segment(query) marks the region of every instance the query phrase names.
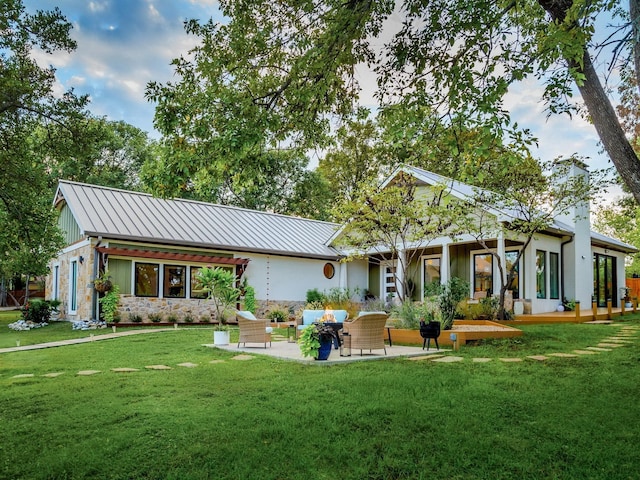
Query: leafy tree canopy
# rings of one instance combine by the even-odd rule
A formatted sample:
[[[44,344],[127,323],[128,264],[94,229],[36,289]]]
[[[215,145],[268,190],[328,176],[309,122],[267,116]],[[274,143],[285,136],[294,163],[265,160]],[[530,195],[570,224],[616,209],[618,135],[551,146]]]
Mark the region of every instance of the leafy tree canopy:
[[[580,107],[571,99],[576,85],[608,154],[636,198],[640,200],[640,162],[630,146],[592,62],[596,31],[604,22],[614,26],[606,43],[614,45],[611,64],[638,53],[636,0],[630,0],[628,11],[612,0],[457,0],[355,1],[309,0],[273,2],[223,1],[220,8],[228,20],[226,24],[187,22],[187,30],[200,37],[201,43],[188,57],[173,61],[180,81],[163,85],[149,83],[148,98],[159,103],[155,119],[169,153],[165,162],[172,175],[166,177],[169,192],[188,184],[199,169],[207,167],[217,175],[250,167],[246,159],[254,160],[272,148],[325,148],[330,131],[330,120],[352,114],[359,97],[354,71],[362,62],[374,67],[379,79],[380,108],[399,106],[388,121],[403,120],[402,110],[411,112],[408,119],[438,121],[416,124],[415,134],[443,127],[441,138],[449,143],[419,158],[458,159],[452,170],[473,166],[474,160],[498,153],[507,161],[519,162],[532,139],[512,122],[503,101],[512,84],[533,76],[546,82],[544,97],[550,113],[572,113]],[[386,45],[379,39],[384,22],[395,10],[404,19],[401,27]],[[418,137],[405,153],[409,159],[423,146]],[[406,148],[396,130],[396,154]],[[604,15],[614,20],[597,23]]]

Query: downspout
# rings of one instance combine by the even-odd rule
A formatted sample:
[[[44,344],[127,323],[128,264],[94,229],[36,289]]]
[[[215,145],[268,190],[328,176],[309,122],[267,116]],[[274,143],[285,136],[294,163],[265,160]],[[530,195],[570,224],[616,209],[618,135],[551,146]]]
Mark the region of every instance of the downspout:
[[[95,279],[98,277],[100,256],[101,254],[96,250],[100,245],[102,241],[102,237],[100,235],[96,244],[94,248],[93,276],[92,278]],[[91,310],[95,317],[91,320],[99,320],[99,314],[98,293],[94,288],[91,298]]]
[[[564,255],[564,246],[574,241],[575,236],[570,236],[569,239],[561,243],[560,255],[561,269],[562,270],[561,275],[561,286],[560,284],[561,291],[560,300],[563,301],[565,297],[565,278]]]

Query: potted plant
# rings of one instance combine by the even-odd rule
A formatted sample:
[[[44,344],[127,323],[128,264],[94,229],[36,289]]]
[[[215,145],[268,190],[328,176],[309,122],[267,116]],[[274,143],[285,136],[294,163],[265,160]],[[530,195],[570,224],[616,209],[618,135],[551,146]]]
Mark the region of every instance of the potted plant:
[[[93,282],[95,290],[101,293],[105,293],[111,289],[113,285],[111,281],[111,278],[108,270],[104,270],[102,274],[99,277],[95,278]]]
[[[232,271],[218,267],[204,267],[199,270],[196,279],[203,291],[207,292],[207,298],[213,301],[215,312],[215,317],[218,323],[214,329],[214,345],[225,345],[229,343],[229,333],[224,316],[225,311],[232,305],[236,303],[240,295],[240,290],[234,286],[236,278]]]
[[[337,340],[337,333],[332,327],[323,323],[313,323],[303,330],[297,343],[300,345],[301,352],[304,357],[312,357],[318,360],[327,360],[330,354],[334,341]]]

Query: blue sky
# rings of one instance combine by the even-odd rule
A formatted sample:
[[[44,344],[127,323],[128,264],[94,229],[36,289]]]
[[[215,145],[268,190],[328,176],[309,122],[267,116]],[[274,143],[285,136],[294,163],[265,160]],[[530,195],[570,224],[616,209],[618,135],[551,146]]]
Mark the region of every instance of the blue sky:
[[[78,49],[70,54],[62,53],[38,58],[45,65],[57,67],[60,93],[73,86],[79,94],[89,94],[92,100],[89,108],[96,115],[103,115],[112,120],[123,120],[148,132],[153,137],[159,136],[153,129],[154,106],[144,98],[145,85],[150,81],[167,82],[174,76],[170,61],[185,53],[194,45],[195,38],[184,33],[183,22],[187,19],[196,18],[202,21],[221,18],[215,0],[58,0],[23,0],[27,10],[50,9],[56,4],[73,24],[72,36],[78,43]],[[544,161],[576,153],[590,158],[587,162],[592,169],[610,166],[606,155],[599,153],[598,138],[594,128],[582,118],[562,116],[547,117],[540,99],[541,87],[532,80],[514,88],[507,98],[506,107],[521,126],[529,128],[539,140],[539,147],[533,154]],[[363,90],[363,103],[372,102],[371,74],[363,68],[360,73]],[[398,22],[402,19],[396,13],[391,22]]]

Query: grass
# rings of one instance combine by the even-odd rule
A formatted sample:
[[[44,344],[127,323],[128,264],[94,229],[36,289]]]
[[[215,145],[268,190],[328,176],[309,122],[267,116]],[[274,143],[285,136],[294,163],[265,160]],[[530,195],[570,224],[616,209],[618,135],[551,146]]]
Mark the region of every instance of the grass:
[[[117,479],[334,479],[634,479],[640,466],[638,418],[640,414],[640,338],[630,345],[594,355],[534,362],[477,364],[468,359],[474,356],[498,357],[570,351],[592,345],[620,330],[620,325],[526,325],[523,338],[481,343],[460,348],[465,361],[453,364],[392,360],[321,367],[279,361],[261,356],[245,362],[231,360],[233,354],[200,346],[210,342],[211,329],[192,328],[65,347],[0,355],[0,478],[55,479],[106,478]],[[139,372],[120,374],[109,371],[115,367],[140,368]],[[143,368],[152,364],[171,365],[173,370],[155,371]],[[99,374],[81,378],[78,370],[101,370]],[[640,316],[626,318],[625,325],[640,325]],[[40,376],[49,372],[63,372],[57,379]],[[196,368],[177,367],[182,362],[198,363]],[[33,378],[11,378],[20,373],[34,373]],[[0,342],[6,329],[0,325]]]

